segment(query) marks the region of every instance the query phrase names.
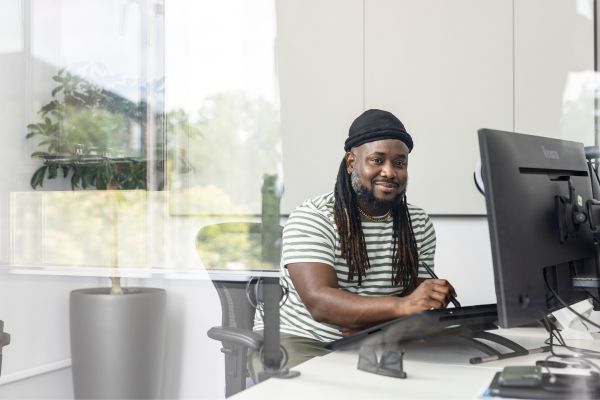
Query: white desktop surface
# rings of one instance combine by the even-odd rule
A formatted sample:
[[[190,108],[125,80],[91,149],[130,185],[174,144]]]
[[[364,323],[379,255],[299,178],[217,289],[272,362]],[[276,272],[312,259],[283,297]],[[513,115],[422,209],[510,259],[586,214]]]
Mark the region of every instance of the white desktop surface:
[[[292,369],[302,372],[299,377],[291,379],[271,379],[247,389],[230,398],[237,400],[248,399],[305,399],[310,400],[343,398],[344,400],[385,399],[471,399],[478,398],[491,381],[495,373],[508,365],[533,365],[536,360],[544,359],[549,353],[535,354],[476,365],[469,364],[469,357],[481,355],[479,351],[449,344],[435,343],[431,346],[420,344],[407,347],[404,360],[404,369],[408,375],[406,379],[391,378],[361,371],[356,368],[358,357],[357,351],[338,351],[310,360]],[[543,346],[547,335],[543,329],[523,328],[495,331],[529,348]],[[567,344],[578,347],[600,350],[600,340],[570,340]],[[583,371],[568,368],[576,374]],[[565,373],[565,368],[554,372]]]

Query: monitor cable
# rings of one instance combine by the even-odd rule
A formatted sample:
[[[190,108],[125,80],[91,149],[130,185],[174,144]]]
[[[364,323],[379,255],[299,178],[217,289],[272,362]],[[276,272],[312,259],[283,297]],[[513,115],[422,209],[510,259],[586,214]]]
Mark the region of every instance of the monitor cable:
[[[249,304],[258,311],[259,311],[260,315],[264,318],[262,302],[260,299],[263,297],[260,294],[262,290],[262,279],[259,277],[253,277],[247,282],[246,287],[246,297]],[[282,295],[279,305],[281,307],[286,303],[289,297],[289,293],[290,291],[288,282],[284,279],[280,279],[279,283],[281,288]]]
[[[592,350],[572,347],[567,345],[555,324],[553,323],[546,317],[545,319],[547,325],[546,329],[549,330],[550,335],[549,342],[551,354],[557,357],[570,358],[575,357],[579,359],[584,359],[585,357],[594,358],[600,358],[600,352]],[[600,328],[597,324],[585,317],[576,311],[565,302],[551,286],[548,281],[545,269],[544,271],[544,281],[548,289],[559,302],[573,313],[583,320],[591,324],[592,325]],[[554,344],[552,338],[556,337],[559,343],[556,347],[562,347],[576,354],[573,355],[561,355],[554,353],[553,348]]]
[[[544,277],[544,281],[546,285],[546,286],[555,298],[565,307],[581,319],[581,320],[586,322],[595,327],[600,329],[600,325],[597,324],[579,313],[567,304],[558,294],[551,286],[548,281],[545,269],[543,273]]]
[[[598,358],[597,355],[587,353],[598,353],[593,351],[584,349],[577,348],[566,345],[566,344],[559,330],[554,323],[548,322],[550,326],[550,336],[547,342],[549,341],[550,349],[551,354],[546,359],[547,362],[552,357],[574,362],[573,366],[580,368],[585,368],[594,369],[600,372],[600,367],[586,358]],[[563,347],[572,352],[575,354],[561,354],[554,351],[554,346],[559,347]],[[559,344],[553,343],[553,338],[557,338]]]
[[[564,344],[564,340],[561,335],[555,324],[546,317],[544,320],[544,325],[549,333],[549,338],[545,343],[549,342],[551,354],[542,361],[535,363],[545,370],[548,376],[548,382],[549,386],[544,389],[552,391],[554,385],[560,385],[556,388],[561,388],[561,380],[565,380],[569,375],[557,375],[552,372],[551,367],[555,367],[564,368],[568,366],[572,368],[582,369],[590,369],[589,377],[593,380],[587,382],[587,389],[594,392],[600,390],[600,382],[597,377],[600,377],[600,367],[586,358],[581,353],[569,354],[559,354],[554,351],[553,337],[563,344],[558,346],[563,346],[574,352],[575,348],[570,348]],[[558,362],[551,361],[554,357],[562,360]]]
[[[585,290],[587,295],[591,297],[593,300],[599,304],[600,304],[600,299],[590,292],[591,291]]]

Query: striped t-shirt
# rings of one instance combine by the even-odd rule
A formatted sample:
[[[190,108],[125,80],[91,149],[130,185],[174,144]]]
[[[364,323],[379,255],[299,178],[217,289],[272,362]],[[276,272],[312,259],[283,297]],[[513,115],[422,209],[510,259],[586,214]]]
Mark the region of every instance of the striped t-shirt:
[[[281,332],[328,342],[342,337],[337,326],[321,323],[314,320],[302,302],[292,283],[286,266],[293,263],[306,262],[316,262],[329,265],[335,269],[339,288],[352,293],[366,296],[399,295],[404,288],[392,285],[392,235],[393,221],[375,222],[362,218],[362,224],[370,265],[359,287],[356,275],[352,281],[348,281],[348,270],[345,259],[341,255],[340,244],[333,213],[334,199],[333,192],[307,201],[293,211],[283,231],[283,244],[281,266],[282,276],[289,287],[289,297],[282,307],[280,315],[280,326]],[[419,255],[419,263],[424,262],[433,268],[433,263],[436,241],[433,225],[428,215],[421,208],[408,205]],[[263,325],[261,315],[257,313],[254,330],[263,330]],[[419,277],[431,278],[425,269],[420,266]]]

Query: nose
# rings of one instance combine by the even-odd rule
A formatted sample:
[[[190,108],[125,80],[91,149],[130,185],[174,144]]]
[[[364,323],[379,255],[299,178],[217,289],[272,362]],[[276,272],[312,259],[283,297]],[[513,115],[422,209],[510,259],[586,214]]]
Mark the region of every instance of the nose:
[[[395,177],[395,172],[393,166],[391,162],[385,162],[382,166],[380,173],[381,176],[391,178]]]

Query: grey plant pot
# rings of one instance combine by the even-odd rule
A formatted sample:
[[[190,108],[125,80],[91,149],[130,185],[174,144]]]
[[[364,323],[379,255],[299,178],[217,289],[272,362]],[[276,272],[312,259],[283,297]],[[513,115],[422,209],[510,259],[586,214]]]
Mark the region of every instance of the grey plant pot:
[[[124,290],[123,295],[110,295],[110,288],[94,288],[75,290],[70,293],[70,324],[72,371],[74,394],[76,399],[95,398],[148,399],[161,398],[162,367],[164,356],[166,320],[166,293],[164,289],[133,287]]]

